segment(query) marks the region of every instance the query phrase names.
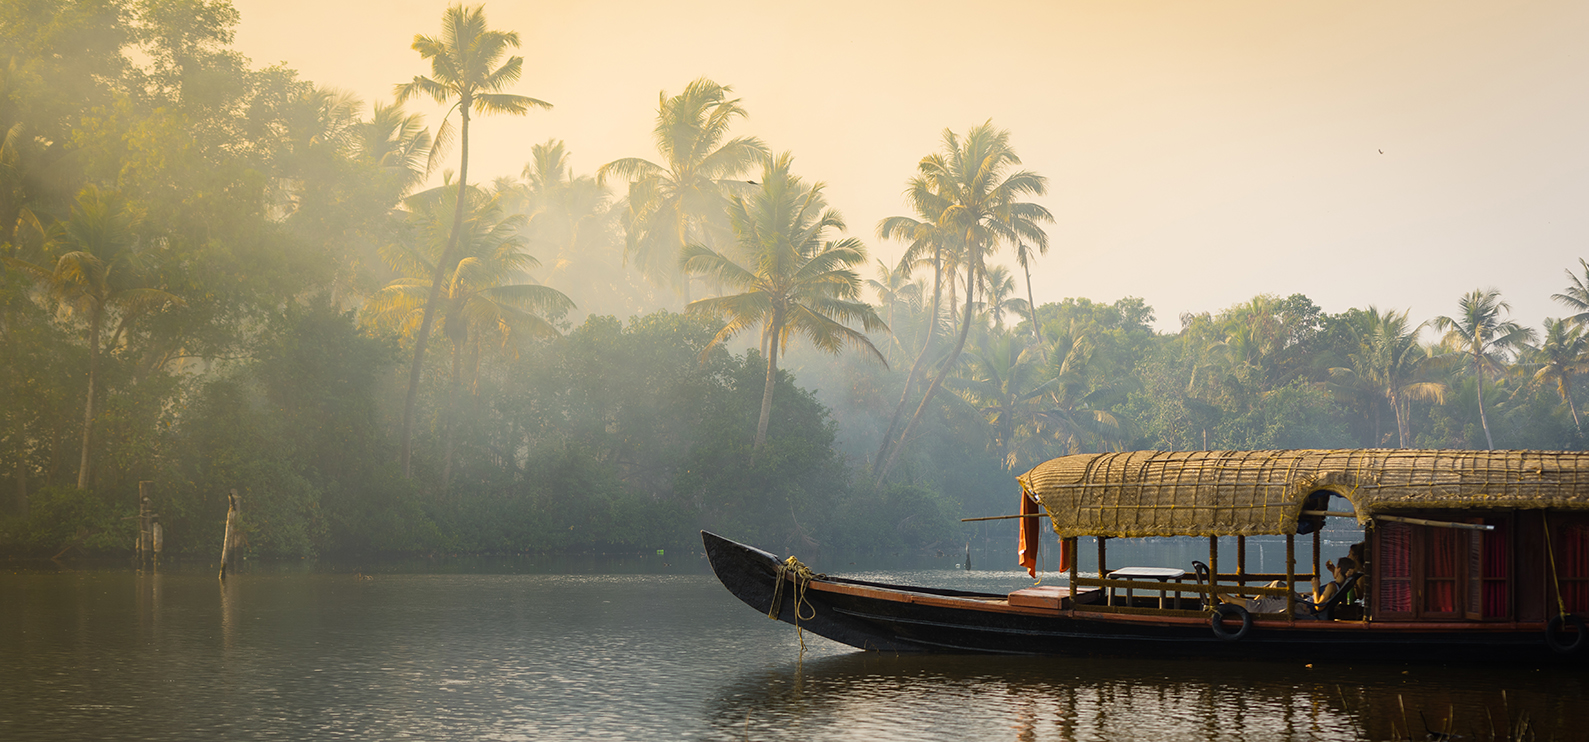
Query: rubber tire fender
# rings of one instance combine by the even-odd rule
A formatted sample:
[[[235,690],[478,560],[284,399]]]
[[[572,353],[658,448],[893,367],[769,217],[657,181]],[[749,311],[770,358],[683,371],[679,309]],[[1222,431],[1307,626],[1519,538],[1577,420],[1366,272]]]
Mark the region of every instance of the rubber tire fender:
[[[1562,655],[1570,655],[1578,653],[1589,641],[1589,633],[1586,633],[1585,621],[1574,615],[1569,614],[1564,616],[1558,615],[1550,620],[1546,627],[1545,638],[1547,645],[1555,652]],[[1571,624],[1577,633],[1571,642],[1565,641],[1566,636],[1561,632],[1565,624]]]
[[[1245,638],[1250,632],[1252,628],[1252,615],[1242,606],[1229,603],[1220,603],[1214,607],[1210,620],[1212,629],[1215,636],[1224,641],[1239,641]],[[1227,616],[1240,619],[1241,624],[1239,629],[1232,631],[1227,628],[1224,621]]]

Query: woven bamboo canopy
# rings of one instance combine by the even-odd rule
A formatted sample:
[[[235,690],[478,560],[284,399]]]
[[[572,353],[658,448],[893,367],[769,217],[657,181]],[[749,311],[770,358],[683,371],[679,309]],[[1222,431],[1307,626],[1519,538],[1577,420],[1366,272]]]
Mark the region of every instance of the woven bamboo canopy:
[[[1589,509],[1589,454],[1577,452],[1376,449],[1372,450],[1323,450],[1140,452],[1071,455],[1044,462],[1018,478],[1024,490],[1044,504],[1059,537],[1094,536],[1117,537],[1241,535],[1282,535],[1295,533],[1304,502],[1316,492],[1327,491],[1350,500],[1359,523],[1366,523],[1375,515],[1415,509]]]

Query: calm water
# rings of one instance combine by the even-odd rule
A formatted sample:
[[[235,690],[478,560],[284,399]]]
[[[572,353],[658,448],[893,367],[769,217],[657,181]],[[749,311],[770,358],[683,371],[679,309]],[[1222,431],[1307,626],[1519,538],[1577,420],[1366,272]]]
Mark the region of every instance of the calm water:
[[[121,569],[66,571],[16,569],[0,575],[0,740],[152,739],[867,740],[1387,740],[1449,726],[1466,739],[1504,738],[1522,721],[1541,739],[1589,739],[1584,671],[1412,666],[1349,667],[1324,657],[1299,657],[1270,663],[884,655],[858,653],[810,635],[803,659],[793,627],[765,619],[730,596],[694,556],[622,560],[537,560],[386,566],[368,578],[346,571],[244,571],[220,585],[208,568],[166,568],[156,575]],[[816,563],[817,568],[873,579],[1003,590],[1031,584],[1019,572],[955,571],[964,553],[898,565]],[[1152,545],[1121,559],[1175,564],[1207,555]]]

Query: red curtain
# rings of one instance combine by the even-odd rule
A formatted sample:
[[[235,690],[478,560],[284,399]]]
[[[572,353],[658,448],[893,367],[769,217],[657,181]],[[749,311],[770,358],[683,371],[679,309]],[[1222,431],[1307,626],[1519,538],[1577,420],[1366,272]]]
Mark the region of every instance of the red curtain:
[[[1452,613],[1456,611],[1456,580],[1460,553],[1458,531],[1444,528],[1428,528],[1424,533],[1427,545],[1424,582],[1426,602],[1424,610],[1430,613]]]
[[[1562,598],[1569,612],[1589,612],[1589,528],[1582,524],[1570,524],[1560,528],[1561,544],[1557,566],[1561,587]]]
[[[1412,599],[1410,587],[1411,569],[1411,527],[1403,523],[1382,523],[1379,540],[1379,553],[1374,555],[1379,567],[1378,589],[1379,593],[1379,609],[1387,612],[1408,613],[1412,612]]]
[[[1483,537],[1483,595],[1482,599],[1483,615],[1487,617],[1504,617],[1509,614],[1507,582],[1510,576],[1510,549],[1508,541],[1508,533],[1504,527],[1497,527],[1494,531],[1484,532]]]

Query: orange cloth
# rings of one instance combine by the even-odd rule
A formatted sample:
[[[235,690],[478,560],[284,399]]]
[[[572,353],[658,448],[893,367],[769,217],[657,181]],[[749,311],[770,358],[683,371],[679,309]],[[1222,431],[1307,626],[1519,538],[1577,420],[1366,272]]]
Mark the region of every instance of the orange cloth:
[[[1018,520],[1020,524],[1018,554],[1020,565],[1026,568],[1030,576],[1036,577],[1037,554],[1040,542],[1039,537],[1040,517],[1023,517]],[[1039,503],[1023,488],[1021,496],[1020,515],[1025,516],[1036,516],[1039,512]]]
[[[1030,576],[1035,577],[1040,538],[1041,517],[1021,517],[1020,522],[1018,553],[1020,565],[1026,568]],[[1075,539],[1062,539],[1061,544],[1058,572],[1068,572],[1076,543]],[[1020,514],[1023,516],[1040,516],[1038,501],[1022,488]]]

